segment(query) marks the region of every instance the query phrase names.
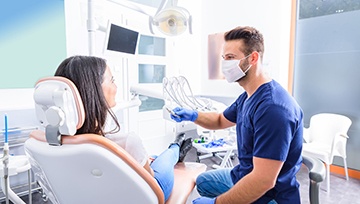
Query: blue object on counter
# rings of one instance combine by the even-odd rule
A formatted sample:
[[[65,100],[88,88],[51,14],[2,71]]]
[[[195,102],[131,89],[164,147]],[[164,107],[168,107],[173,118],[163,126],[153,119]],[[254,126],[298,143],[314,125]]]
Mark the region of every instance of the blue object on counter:
[[[221,139],[215,140],[210,142],[206,144],[203,144],[204,147],[207,148],[221,147],[222,146],[225,144],[226,144],[226,143],[222,137]]]
[[[8,121],[7,114],[5,114],[5,143],[8,143]]]

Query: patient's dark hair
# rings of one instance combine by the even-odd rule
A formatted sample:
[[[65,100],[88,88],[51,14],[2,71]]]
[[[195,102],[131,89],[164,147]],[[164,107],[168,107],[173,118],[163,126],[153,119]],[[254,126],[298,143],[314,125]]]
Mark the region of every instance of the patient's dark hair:
[[[224,38],[225,41],[238,40],[243,40],[244,46],[244,48],[240,48],[240,52],[241,51],[246,55],[250,55],[253,51],[257,51],[260,55],[261,59],[262,62],[264,51],[264,41],[263,36],[259,31],[252,27],[247,26],[243,27],[239,26],[225,33]]]
[[[73,56],[66,59],[60,64],[55,73],[55,76],[61,76],[71,80],[74,83],[78,90],[84,105],[85,113],[85,120],[83,125],[77,132],[77,134],[91,133],[103,135],[110,133],[114,133],[120,131],[120,126],[114,114],[107,103],[102,88],[103,76],[107,66],[106,61],[102,58],[90,56]],[[109,132],[103,132],[108,112],[114,120],[116,124],[115,128]]]

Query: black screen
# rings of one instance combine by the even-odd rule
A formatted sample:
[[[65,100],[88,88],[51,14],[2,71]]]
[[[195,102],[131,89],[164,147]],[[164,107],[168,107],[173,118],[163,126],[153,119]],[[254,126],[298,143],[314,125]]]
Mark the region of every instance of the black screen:
[[[135,54],[136,47],[137,45],[138,35],[139,33],[135,31],[131,30],[112,24],[111,24],[107,47],[108,51],[109,50],[126,53],[131,54]]]

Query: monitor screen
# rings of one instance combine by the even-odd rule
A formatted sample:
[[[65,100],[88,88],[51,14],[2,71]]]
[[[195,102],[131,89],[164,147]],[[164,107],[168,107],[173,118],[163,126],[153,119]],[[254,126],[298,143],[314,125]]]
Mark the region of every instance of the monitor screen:
[[[120,26],[116,25],[112,23],[109,23],[107,31],[107,36],[106,45],[106,50],[124,53],[129,54],[135,54],[138,41],[139,33],[139,32]]]

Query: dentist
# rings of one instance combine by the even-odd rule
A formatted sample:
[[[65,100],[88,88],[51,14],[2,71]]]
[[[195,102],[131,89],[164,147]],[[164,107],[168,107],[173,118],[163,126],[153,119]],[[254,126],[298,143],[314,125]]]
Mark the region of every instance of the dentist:
[[[300,203],[299,183],[296,179],[296,175],[301,166],[302,159],[301,155],[303,132],[303,112],[291,95],[277,82],[269,77],[262,68],[262,60],[264,52],[264,42],[262,34],[253,27],[238,27],[225,33],[224,37],[225,41],[223,52],[222,70],[228,82],[236,82],[246,90],[222,113],[193,111],[178,107],[173,110],[179,117],[172,117],[176,122],[191,121],[205,128],[213,130],[226,128],[236,125],[239,164],[232,169],[220,169],[207,171],[198,176],[196,181],[197,189],[201,197],[194,200],[193,204],[211,204],[274,203],[290,203],[295,204]]]

